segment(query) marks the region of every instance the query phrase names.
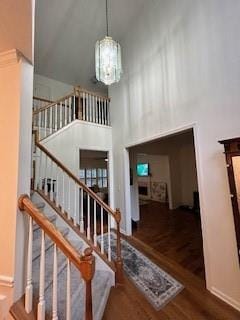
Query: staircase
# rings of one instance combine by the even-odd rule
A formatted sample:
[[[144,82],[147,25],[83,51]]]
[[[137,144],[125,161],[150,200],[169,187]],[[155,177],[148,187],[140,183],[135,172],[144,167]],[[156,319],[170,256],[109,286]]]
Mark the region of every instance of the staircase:
[[[25,194],[19,198],[19,208],[27,214],[29,220],[26,286],[24,304],[24,310],[19,318],[16,311],[22,303],[22,299],[10,311],[16,320],[25,318],[41,320],[48,319],[101,320],[111,287],[122,282],[122,263],[120,243],[120,223],[121,215],[119,210],[114,211],[84,184],[43,145],[42,141],[76,120],[92,122],[104,125],[110,125],[109,114],[109,99],[76,87],[73,93],[55,102],[48,103],[44,101],[45,105],[38,108],[35,101],[35,110],[33,114],[33,165],[31,185],[32,189],[31,198]],[[110,234],[113,229],[118,234],[115,246],[117,259],[112,261],[112,246]]]

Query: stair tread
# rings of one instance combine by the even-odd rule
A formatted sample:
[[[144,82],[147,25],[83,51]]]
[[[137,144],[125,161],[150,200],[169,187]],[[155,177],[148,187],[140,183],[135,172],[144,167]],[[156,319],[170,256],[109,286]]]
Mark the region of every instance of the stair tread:
[[[53,262],[54,246],[52,246],[46,250],[45,251],[45,290],[50,286],[52,282],[53,270]],[[40,264],[40,255],[38,258],[33,261],[33,270],[32,275],[34,290],[35,291],[34,295],[38,295],[39,286]],[[67,263],[67,259],[65,255],[59,250],[58,251],[58,273],[62,273],[60,272],[65,268]],[[80,252],[82,251],[83,243],[82,241],[73,241],[72,244],[75,248],[76,250]]]
[[[93,319],[98,320],[102,319],[97,315],[101,315],[104,304],[104,299],[106,302],[106,297],[109,293],[111,285],[110,279],[108,271],[98,270],[95,273],[92,283],[93,309]],[[81,277],[78,270],[73,266],[71,266],[71,305],[72,319],[77,320],[83,320],[85,313],[85,285],[84,281]],[[58,295],[58,319],[62,320],[66,318],[66,300],[67,268],[65,267],[58,276],[58,288],[61,289],[61,295]],[[52,311],[52,283],[45,292],[46,308],[46,320],[51,319]]]

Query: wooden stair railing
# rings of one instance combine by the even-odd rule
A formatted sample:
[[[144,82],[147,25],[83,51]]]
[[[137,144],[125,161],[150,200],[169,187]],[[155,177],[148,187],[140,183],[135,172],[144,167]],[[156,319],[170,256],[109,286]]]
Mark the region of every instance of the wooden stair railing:
[[[45,234],[53,241],[54,245],[53,280],[53,296],[52,319],[57,319],[57,249],[58,247],[67,258],[67,266],[68,270],[67,275],[67,286],[70,286],[70,264],[72,263],[79,271],[85,283],[86,288],[85,307],[85,320],[93,320],[92,303],[92,294],[91,290],[93,277],[95,272],[95,260],[92,254],[92,249],[90,248],[85,249],[84,255],[80,255],[77,251],[55,226],[47,219],[45,215],[38,210],[27,195],[23,195],[19,197],[18,203],[20,210],[25,211],[29,216],[29,230],[28,245],[27,268],[27,284],[25,292],[25,309],[28,314],[32,311],[33,294],[32,273],[32,255],[33,233],[33,220],[37,223],[41,229],[41,244],[40,267],[39,295],[38,312],[38,319],[45,319],[45,302],[44,298],[45,274]],[[70,290],[67,290],[67,307],[66,314],[70,314],[71,303]]]
[[[89,188],[83,183],[45,147],[38,141],[38,131],[35,131],[35,140],[36,154],[35,159],[34,190],[39,192],[45,199],[79,235],[83,237],[86,241],[112,268],[116,273],[116,283],[123,283],[121,248],[121,239],[120,228],[121,214],[119,209],[113,210],[103,201]],[[111,229],[116,228],[116,249],[114,263],[112,260],[112,250],[111,243],[114,241],[111,238]]]
[[[110,126],[110,100],[108,97],[102,96],[93,92],[88,91],[80,87],[75,87],[74,91],[68,95],[56,101],[47,104],[40,108],[37,108],[33,113],[33,127],[38,129],[40,139],[43,139],[55,132],[61,129],[76,119],[103,125]]]

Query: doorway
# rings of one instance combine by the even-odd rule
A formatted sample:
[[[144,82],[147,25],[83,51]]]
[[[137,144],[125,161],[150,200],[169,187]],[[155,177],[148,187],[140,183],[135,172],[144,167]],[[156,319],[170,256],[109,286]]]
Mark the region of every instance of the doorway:
[[[134,237],[143,242],[168,259],[180,265],[200,278],[205,280],[205,274],[201,224],[196,162],[193,130],[191,129],[186,131],[145,143],[129,148],[130,172],[131,213],[132,223],[132,233]]]

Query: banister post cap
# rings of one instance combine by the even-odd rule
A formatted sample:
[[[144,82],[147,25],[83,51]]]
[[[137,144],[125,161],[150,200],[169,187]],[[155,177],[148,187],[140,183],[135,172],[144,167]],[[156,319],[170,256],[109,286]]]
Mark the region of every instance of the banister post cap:
[[[19,197],[18,202],[18,206],[21,211],[24,211],[24,201],[23,203],[24,199],[25,199],[30,197],[26,194],[23,194]]]

